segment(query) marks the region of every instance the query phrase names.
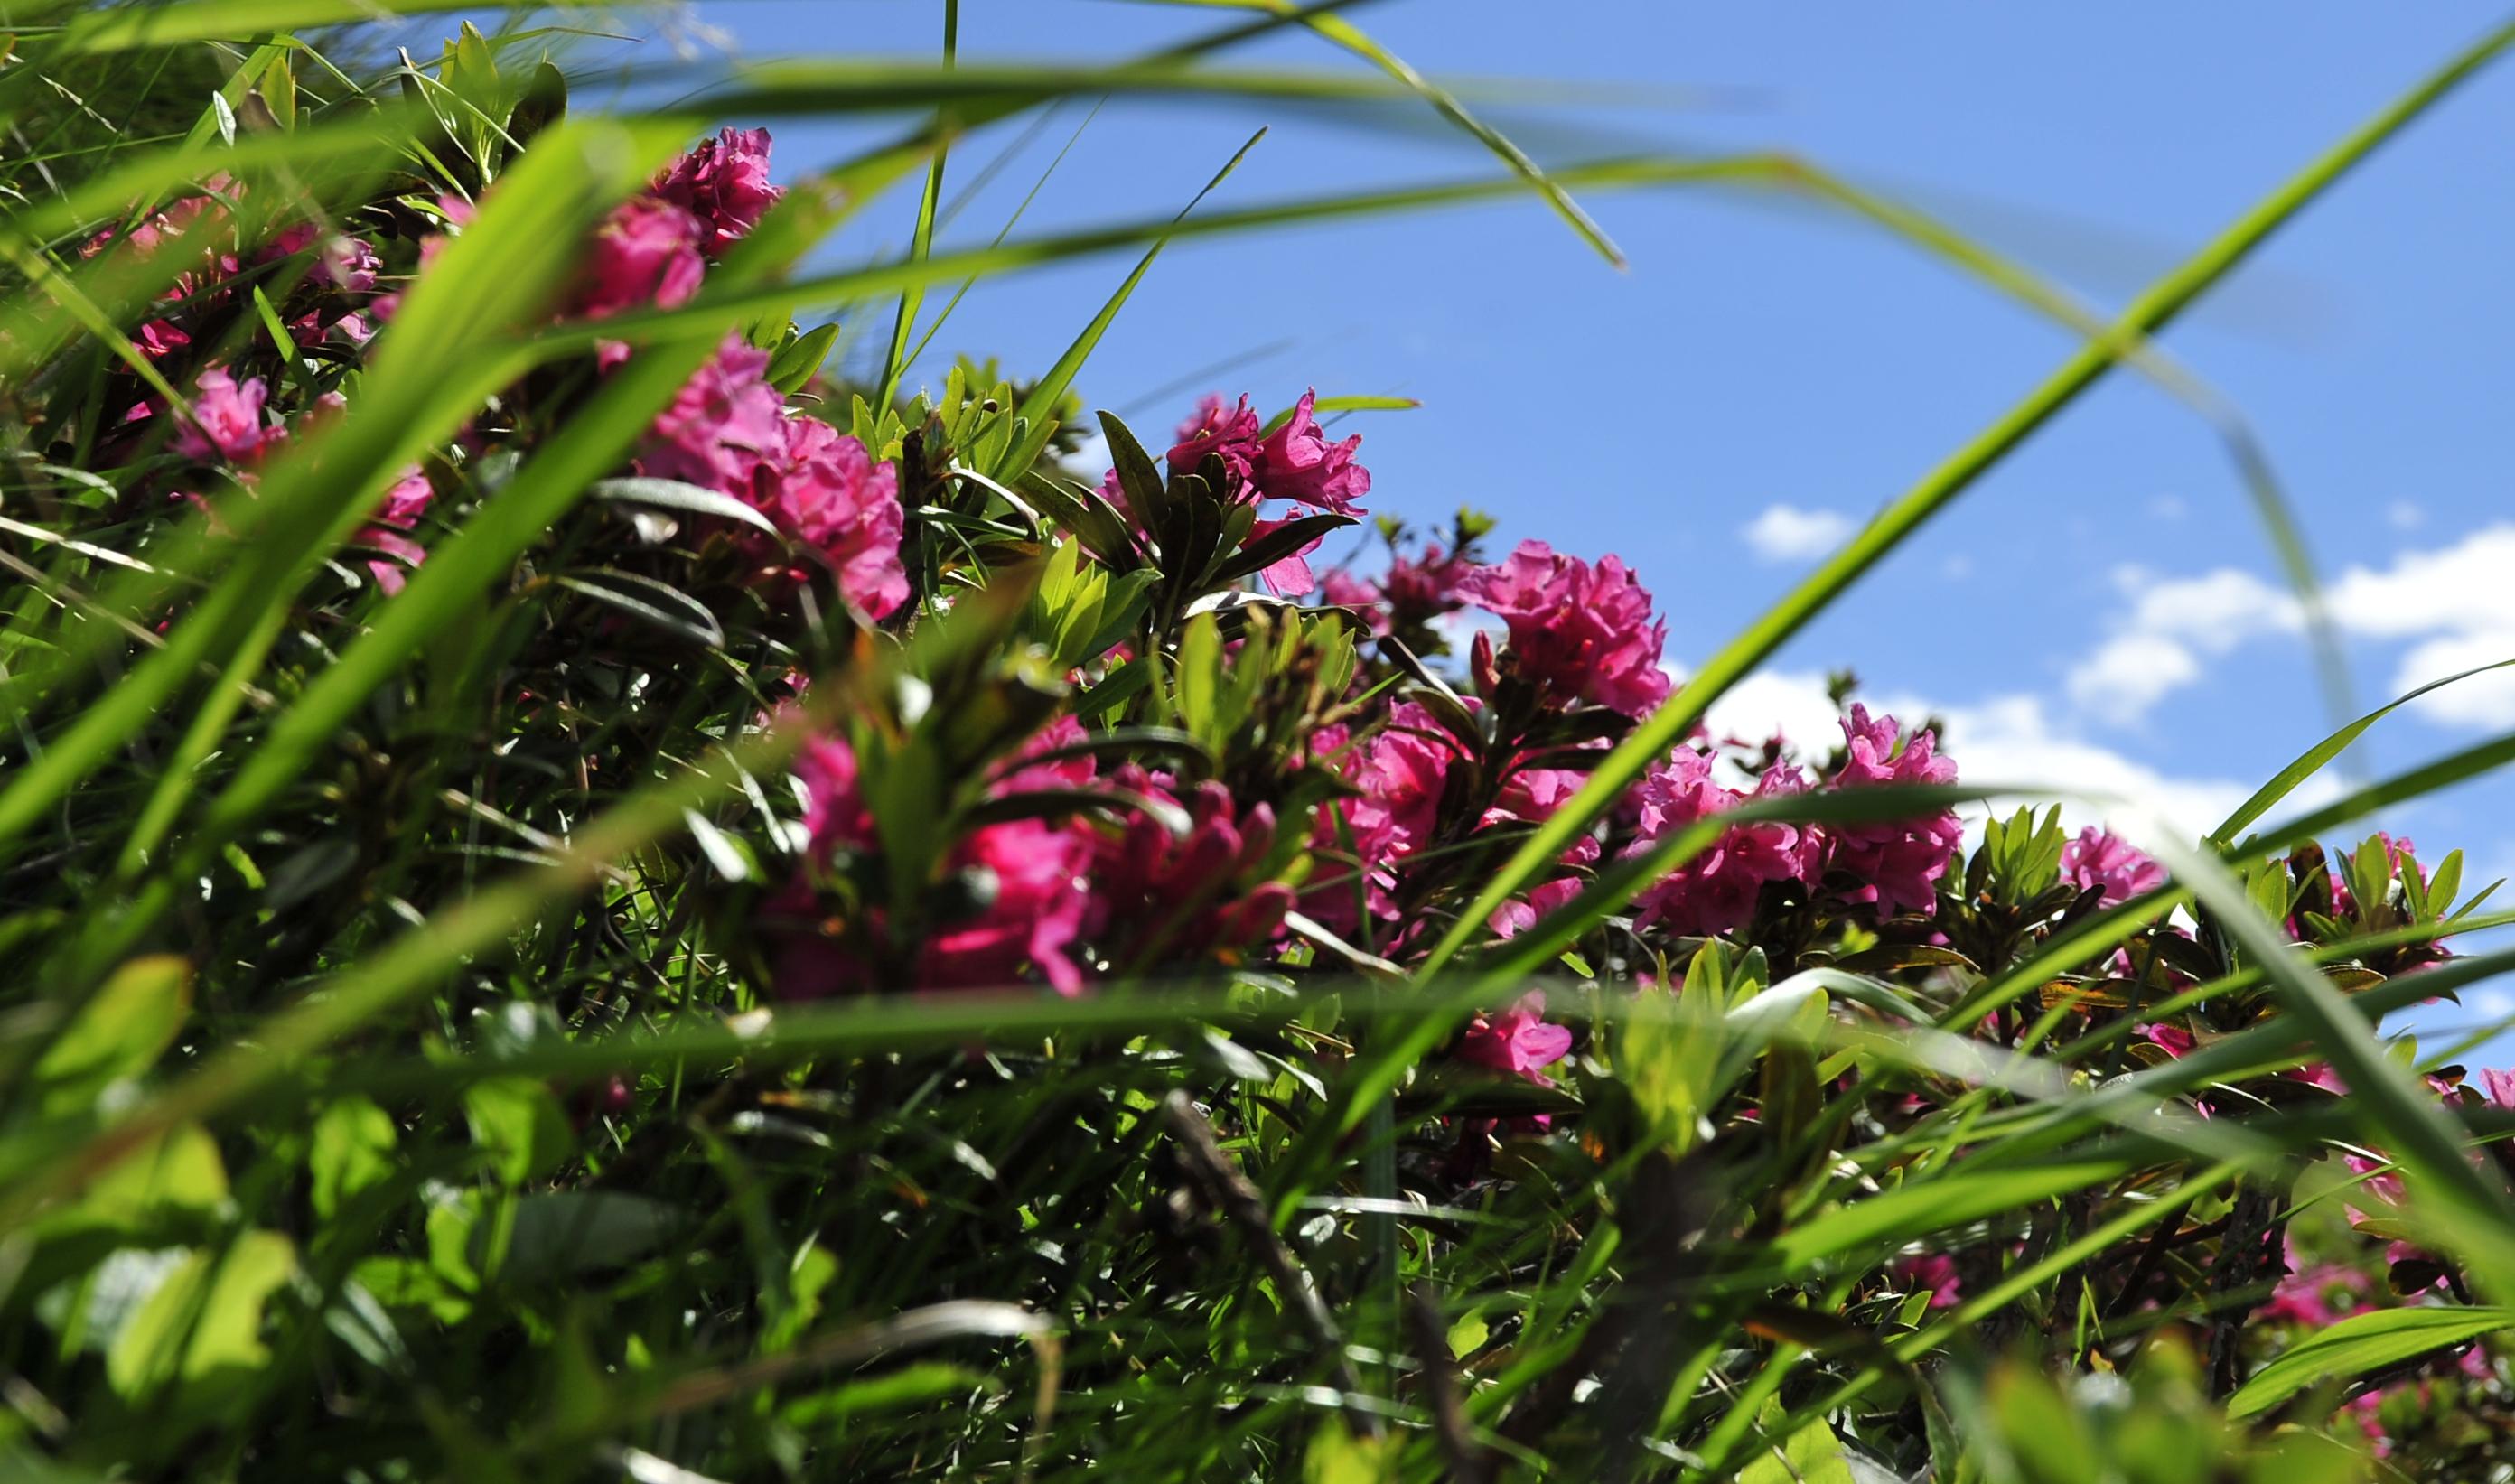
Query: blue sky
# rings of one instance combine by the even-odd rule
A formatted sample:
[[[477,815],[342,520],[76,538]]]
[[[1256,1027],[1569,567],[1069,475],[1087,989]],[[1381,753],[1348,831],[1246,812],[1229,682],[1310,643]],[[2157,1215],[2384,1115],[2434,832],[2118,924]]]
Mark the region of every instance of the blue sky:
[[[2004,409],[2069,350],[2066,334],[1870,228],[1772,197],[1699,189],[1587,197],[1632,266],[1610,268],[1534,200],[1172,248],[1136,295],[1083,377],[1086,399],[1163,429],[1188,398],[1144,399],[1204,367],[1249,355],[1222,383],[1278,406],[1305,388],[1420,397],[1422,410],[1357,418],[1378,508],[1435,522],[1464,501],[1500,516],[1503,536],[1627,557],[1670,615],[1672,665],[1697,662],[1788,587],[1823,549]],[[1539,80],[1559,103],[1490,110],[1550,163],[1608,153],[1789,150],[1927,211],[2111,309],[2498,17],[2483,4],[1705,7],[1625,2],[1531,9],[1481,0],[1392,0],[1351,14],[1388,47],[1444,79]],[[2220,442],[2188,409],[2122,373],[2035,438],[1793,643],[1730,714],[1804,715],[1812,677],[1849,665],[1873,695],[1938,710],[1972,776],[2125,788],[2197,827],[2328,729],[2292,607]],[[2242,408],[2266,444],[2335,597],[2361,702],[2515,649],[2515,511],[2503,492],[2515,424],[2501,409],[2515,371],[2515,196],[2505,189],[2514,61],[2486,73],[2361,169],[2168,336],[2166,346]],[[1085,130],[1023,222],[1023,232],[1175,210],[1262,123],[1271,132],[1213,200],[1219,207],[1492,171],[1489,158],[1433,124],[1323,116],[1288,105],[1110,104]],[[930,0],[727,1],[695,12],[742,56],[931,54],[941,20]],[[1112,59],[1213,25],[1222,13],[1121,3],[971,0],[963,7],[963,55]],[[1051,362],[1127,268],[1105,258],[974,291],[936,340],[926,373],[969,350],[1035,371]],[[2433,856],[2460,845],[2484,879],[2515,869],[2515,782],[2488,782],[2392,815]],[[2364,767],[2386,773],[2515,725],[2515,683],[2494,684],[2388,721],[2360,751]],[[990,237],[1083,117],[1069,108],[967,205],[947,240]],[[779,132],[781,175],[835,159],[855,138],[830,128]],[[912,208],[904,194],[833,250],[850,259],[898,248]],[[1247,56],[1271,62],[1356,66],[1313,39],[1289,34]],[[1012,136],[999,131],[954,156],[965,182]],[[860,316],[867,340],[887,333],[887,308]]]

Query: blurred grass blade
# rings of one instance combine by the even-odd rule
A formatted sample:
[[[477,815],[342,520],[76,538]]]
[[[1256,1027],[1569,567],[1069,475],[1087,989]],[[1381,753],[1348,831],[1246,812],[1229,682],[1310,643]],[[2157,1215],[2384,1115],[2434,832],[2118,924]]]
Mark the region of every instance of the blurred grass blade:
[[[1015,411],[1015,421],[1028,423],[994,472],[997,479],[1012,479],[1035,463],[1055,431],[1054,412],[1078,372],[1170,240],[1165,237],[1155,240],[1124,281],[1047,373],[1036,383]],[[1205,198],[1232,173],[1268,132],[1260,127],[1180,211],[1175,221],[1184,221]]]
[[[936,142],[929,160],[925,187],[913,230],[909,262],[921,262],[929,255],[954,124],[948,113],[938,113],[932,126]],[[910,336],[923,301],[924,285],[922,281],[902,289],[893,331],[875,405],[887,408],[893,402],[906,367]],[[959,0],[944,0],[942,64],[947,71],[958,62]]]
[[[1460,102],[1340,16],[1316,7],[1303,7],[1291,0],[1156,0],[1165,4],[1263,11],[1300,23],[1322,37],[1366,60],[1408,88],[1495,154],[1510,171],[1539,192],[1567,224],[1600,256],[1620,269],[1628,266],[1625,255],[1562,186],[1548,176],[1518,145],[1469,113]]]
[[[2141,295],[2119,318],[2117,335],[2082,347],[2034,392],[1893,503],[1782,600],[1704,664],[1667,704],[1643,721],[1593,770],[1580,792],[1533,832],[1436,945],[1422,971],[1433,974],[1484,928],[1493,913],[1544,870],[1727,691],[1920,526],[2108,372],[2132,337],[2151,336],[2241,264],[2254,249],[2388,140],[2515,41],[2515,22],[2494,29],[2284,184],[2189,260]]]

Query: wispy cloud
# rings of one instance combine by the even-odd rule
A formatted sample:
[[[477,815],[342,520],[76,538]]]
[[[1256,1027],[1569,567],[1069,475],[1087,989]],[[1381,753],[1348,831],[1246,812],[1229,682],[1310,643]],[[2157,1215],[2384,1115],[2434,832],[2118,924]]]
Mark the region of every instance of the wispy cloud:
[[[1804,509],[1779,503],[1764,510],[1741,531],[1747,543],[1758,556],[1768,561],[1802,561],[1824,556],[1839,547],[1858,526],[1850,516],[1835,512]]]

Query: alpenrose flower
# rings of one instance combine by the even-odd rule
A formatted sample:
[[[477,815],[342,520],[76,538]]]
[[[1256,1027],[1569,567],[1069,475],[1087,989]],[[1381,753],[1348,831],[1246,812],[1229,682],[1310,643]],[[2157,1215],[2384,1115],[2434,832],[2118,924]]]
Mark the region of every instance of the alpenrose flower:
[[[1716,841],[1642,892],[1634,904],[1644,924],[1663,924],[1677,933],[1702,936],[1735,931],[1752,920],[1764,885],[1789,880],[1812,885],[1826,862],[1825,841],[1813,830],[1780,821],[1758,821],[1727,829]],[[1809,782],[1796,766],[1778,763],[1759,779],[1752,796],[1725,788],[1712,780],[1712,759],[1689,747],[1679,748],[1670,762],[1651,767],[1635,790],[1640,819],[1633,853],[1643,852],[1699,821],[1748,800],[1806,792]]]
[[[2168,877],[2164,867],[2111,832],[2090,825],[2062,847],[2061,877],[2083,890],[2097,890],[2099,904],[2108,906],[2135,897],[2164,885]]]
[[[874,462],[859,441],[805,414],[787,415],[782,395],[764,380],[770,356],[734,333],[686,384],[655,421],[637,464],[643,473],[706,487],[741,499],[831,564],[846,600],[868,619],[883,619],[906,601],[910,590],[899,553],[904,517],[891,466]]]
[[[784,192],[769,182],[770,136],[766,129],[738,130],[727,126],[667,167],[653,183],[653,193],[688,213],[702,225],[699,246],[712,259],[747,234]]]
[[[1541,1085],[1553,1086],[1544,1069],[1565,1058],[1574,1040],[1571,1030],[1542,1020],[1543,996],[1532,995],[1510,1010],[1495,1014],[1480,1014],[1472,1019],[1457,1045],[1456,1054],[1464,1061],[1511,1074]]]
[[[1654,709],[1668,696],[1671,681],[1660,662],[1667,632],[1665,622],[1654,620],[1651,598],[1618,556],[1603,556],[1594,568],[1578,558],[1557,554],[1544,541],[1523,541],[1503,563],[1473,569],[1456,584],[1456,593],[1505,620],[1509,641],[1502,662],[1508,670],[1562,705],[1579,699],[1639,718]]]
[[[1228,405],[1216,393],[1201,398],[1197,411],[1179,425],[1165,460],[1174,474],[1193,474],[1209,455],[1221,461],[1227,474],[1223,498],[1236,504],[1278,500],[1342,515],[1366,514],[1357,502],[1370,490],[1370,473],[1354,460],[1362,437],[1355,433],[1340,443],[1329,443],[1313,419],[1315,390],[1305,392],[1285,423],[1269,434],[1244,393]],[[1278,559],[1259,574],[1262,583],[1282,597],[1301,597],[1315,590],[1316,582],[1306,557],[1320,545],[1315,538],[1297,552]],[[1251,540],[1260,539],[1297,515],[1258,518],[1252,527]],[[1112,471],[1103,490],[1123,504]]]
[[[1951,810],[1904,820],[1838,825],[1834,830],[1832,868],[1854,879],[1843,894],[1846,901],[1876,903],[1883,912],[1909,911],[1929,917],[1936,909],[1936,886],[1962,836],[1962,827]],[[1892,715],[1873,719],[1864,706],[1855,703],[1843,723],[1848,756],[1833,783],[1837,787],[1953,784],[1958,776],[1954,762],[1935,755],[1935,734],[1924,728],[1905,737]]]

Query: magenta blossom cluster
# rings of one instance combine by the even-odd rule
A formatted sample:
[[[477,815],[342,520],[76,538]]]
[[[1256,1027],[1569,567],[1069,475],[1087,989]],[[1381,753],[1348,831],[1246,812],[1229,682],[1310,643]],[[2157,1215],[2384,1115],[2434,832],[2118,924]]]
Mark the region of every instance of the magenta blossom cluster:
[[[1261,539],[1298,515],[1300,508],[1349,516],[1366,513],[1358,502],[1372,487],[1368,471],[1355,460],[1360,434],[1331,443],[1314,420],[1315,391],[1304,392],[1289,416],[1270,432],[1252,408],[1246,393],[1230,404],[1215,393],[1202,398],[1196,412],[1178,426],[1165,459],[1173,474],[1194,474],[1207,457],[1219,459],[1224,471],[1223,501],[1233,505],[1258,505],[1275,500],[1295,509],[1286,515],[1258,516],[1251,529],[1251,540]],[[1318,586],[1306,557],[1320,545],[1314,538],[1298,550],[1273,561],[1258,574],[1265,586],[1282,597],[1300,597]],[[1103,477],[1102,492],[1114,505],[1126,510],[1125,493],[1113,469]]]
[[[222,174],[125,229],[108,227],[96,232],[79,250],[85,260],[113,255],[144,263],[170,252],[181,254],[182,268],[156,301],[162,311],[143,322],[132,341],[153,362],[188,350],[195,338],[186,326],[208,312],[234,307],[234,281],[250,269],[271,268],[304,255],[309,258],[302,278],[307,293],[285,296],[267,288],[266,297],[283,298],[292,308],[281,319],[294,344],[309,348],[333,337],[351,349],[367,343],[378,319],[389,316],[395,297],[379,293],[382,260],[371,242],[309,220],[285,227],[258,248],[243,239],[230,203],[242,200],[244,186]]]
[[[2168,876],[2163,866],[2111,832],[2091,825],[2062,847],[2061,877],[2083,891],[2096,891],[2100,905],[2110,906],[2138,896],[2164,886]]]
[[[879,619],[898,609],[910,594],[899,553],[904,517],[893,468],[873,460],[858,440],[810,416],[787,414],[782,394],[765,380],[770,356],[734,334],[654,421],[638,464],[642,472],[732,495],[767,516],[782,531],[829,563],[848,603],[868,618]]]
[[[1067,752],[1086,737],[1079,723],[1064,717],[1038,734],[987,791],[997,802],[1052,789],[1074,794],[1096,782],[1111,808],[1053,819],[1018,818],[983,824],[962,833],[941,864],[942,877],[960,889],[933,892],[928,922],[900,972],[917,989],[940,990],[1010,986],[1033,972],[1061,994],[1077,995],[1103,964],[1122,969],[1140,959],[1230,958],[1275,935],[1292,901],[1291,887],[1266,876],[1277,839],[1273,810],[1263,804],[1242,807],[1218,782],[1192,782],[1128,763],[1102,777],[1092,759]],[[773,920],[785,924],[778,986],[787,995],[813,997],[886,986],[884,969],[896,910],[866,912],[851,931],[832,932],[817,912],[830,873],[845,857],[879,851],[880,830],[860,792],[855,752],[845,740],[821,736],[807,745],[796,767],[806,797],[807,865],[771,905]]]
[[[250,491],[259,480],[258,466],[291,439],[292,430],[268,412],[268,388],[260,377],[238,382],[225,369],[213,368],[197,377],[189,421],[178,425],[169,446],[179,455],[201,465],[225,466],[230,477]],[[389,594],[400,592],[408,569],[424,561],[427,551],[409,536],[433,501],[434,489],[424,471],[415,465],[403,468],[353,540],[390,554],[395,560],[371,559],[365,564],[380,588]],[[346,411],[346,401],[337,392],[321,397],[298,423],[297,433]],[[181,497],[208,509],[211,503],[188,492]]]
[[[1603,556],[1595,566],[1553,551],[1546,542],[1524,540],[1503,563],[1474,569],[1458,581],[1453,591],[1504,620],[1509,637],[1505,669],[1561,702],[1585,701],[1631,716],[1645,716],[1668,697],[1671,681],[1660,663],[1668,630],[1653,614],[1651,598],[1618,556]]]

